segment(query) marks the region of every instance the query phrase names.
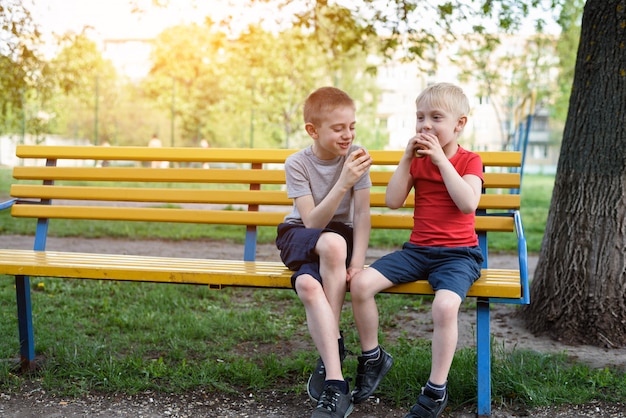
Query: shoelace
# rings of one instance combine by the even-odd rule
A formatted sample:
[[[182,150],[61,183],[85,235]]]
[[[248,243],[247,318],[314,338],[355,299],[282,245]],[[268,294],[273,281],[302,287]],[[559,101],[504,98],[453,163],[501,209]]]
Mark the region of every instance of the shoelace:
[[[339,392],[336,390],[332,390],[328,387],[322,394],[318,403],[317,408],[322,408],[334,412],[336,411],[336,405],[339,400]],[[329,394],[330,391],[333,394]]]

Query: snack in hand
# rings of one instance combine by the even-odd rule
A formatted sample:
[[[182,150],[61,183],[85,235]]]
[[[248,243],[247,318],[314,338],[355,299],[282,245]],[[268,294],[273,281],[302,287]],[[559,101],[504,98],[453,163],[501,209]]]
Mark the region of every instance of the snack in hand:
[[[361,147],[358,151],[358,153],[354,156],[353,161],[365,155],[365,150],[362,148]]]

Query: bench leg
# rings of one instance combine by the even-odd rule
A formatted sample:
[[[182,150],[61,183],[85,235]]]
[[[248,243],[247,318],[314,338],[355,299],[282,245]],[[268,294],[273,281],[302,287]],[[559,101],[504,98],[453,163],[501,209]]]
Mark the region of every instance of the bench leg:
[[[30,288],[30,278],[27,276],[15,276],[16,284],[16,291],[18,322],[20,344],[21,370],[30,370],[34,365],[35,354],[34,349],[34,334],[32,320],[32,312]]]
[[[490,325],[490,308],[489,301],[484,299],[479,298],[477,302],[477,384],[478,388],[477,397],[477,413],[478,417],[487,417],[491,415],[491,348]]]
[[[244,251],[244,261],[255,261],[256,257],[256,249],[257,231],[255,226],[246,226],[246,233]]]

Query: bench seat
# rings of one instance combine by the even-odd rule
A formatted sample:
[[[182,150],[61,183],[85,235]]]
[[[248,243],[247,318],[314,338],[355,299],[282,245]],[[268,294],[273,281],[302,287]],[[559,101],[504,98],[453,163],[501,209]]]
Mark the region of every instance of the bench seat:
[[[217,289],[228,286],[291,289],[290,279],[292,272],[279,262],[198,259],[190,258],[178,258],[70,252],[19,250],[0,250],[0,269],[4,274],[85,279],[155,282],[206,285]],[[519,271],[511,269],[484,269],[481,277],[472,287],[468,295],[474,297],[494,297],[517,298],[521,297]],[[425,280],[393,287],[386,293],[434,294],[433,290]]]

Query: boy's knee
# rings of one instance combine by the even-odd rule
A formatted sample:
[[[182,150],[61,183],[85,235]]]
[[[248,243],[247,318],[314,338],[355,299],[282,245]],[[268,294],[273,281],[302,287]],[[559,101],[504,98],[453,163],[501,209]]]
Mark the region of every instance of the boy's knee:
[[[317,292],[322,291],[322,287],[320,283],[312,276],[308,274],[301,274],[296,278],[295,283],[295,289],[300,299],[304,301],[306,299],[314,299]]]
[[[332,232],[326,232],[321,234],[316,249],[320,258],[335,259],[339,259],[343,261],[347,258],[347,244],[345,239],[339,234]]]
[[[434,319],[449,320],[453,320],[457,318],[460,305],[462,301],[460,297],[455,293],[451,291],[442,290],[437,292],[432,304],[432,314]]]
[[[352,278],[350,282],[350,291],[352,300],[364,300],[374,296],[371,291],[370,280],[372,280],[371,273],[368,269],[364,269]]]

